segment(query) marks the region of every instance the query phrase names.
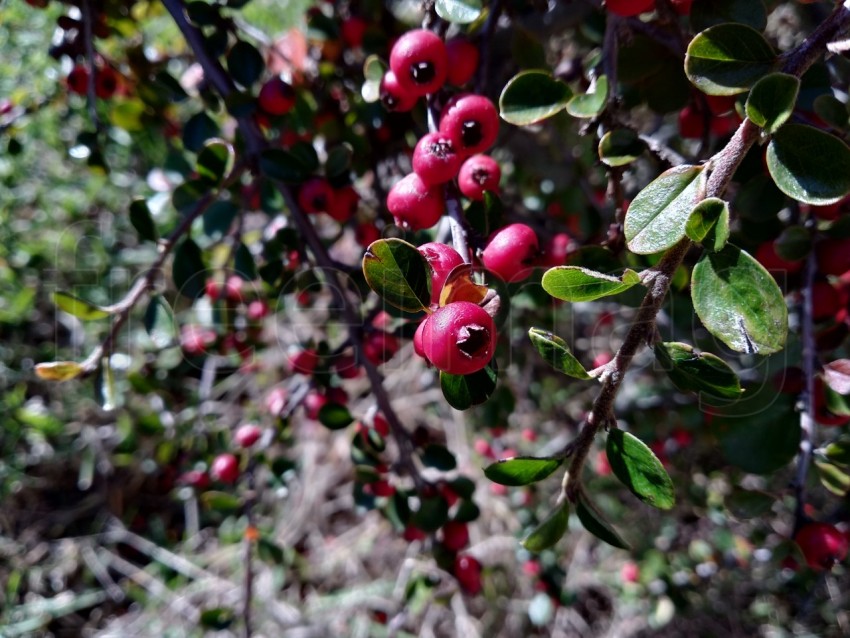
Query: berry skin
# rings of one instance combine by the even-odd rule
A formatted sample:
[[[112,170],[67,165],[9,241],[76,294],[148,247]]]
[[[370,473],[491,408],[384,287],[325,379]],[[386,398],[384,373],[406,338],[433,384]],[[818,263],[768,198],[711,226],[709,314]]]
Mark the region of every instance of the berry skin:
[[[635,563],[630,561],[623,564],[621,571],[621,580],[625,583],[634,583],[638,581],[640,574],[639,566]]]
[[[422,345],[427,359],[438,369],[456,375],[472,374],[484,368],[492,358],[495,352],[497,336],[493,320],[483,308],[471,302],[459,301],[440,308],[429,317],[425,323],[422,335]]]
[[[436,224],[443,215],[445,207],[441,189],[428,187],[416,173],[411,173],[403,178],[392,187],[387,198],[387,207],[398,225],[413,230],[422,230],[430,228]]]
[[[703,115],[689,104],[679,113],[678,120],[679,131],[682,138],[689,139],[700,139],[704,136],[705,130],[705,121]]]
[[[352,16],[343,21],[340,32],[343,42],[350,48],[358,48],[362,46],[363,40],[368,27],[367,21],[359,16]]]
[[[443,526],[442,530],[444,547],[452,551],[459,551],[468,545],[469,541],[469,532],[466,524],[455,521],[449,521]]]
[[[231,275],[226,280],[223,287],[223,293],[225,298],[232,303],[241,303],[243,299],[243,286],[244,282],[242,278],[237,275]]]
[[[81,65],[78,65],[74,67],[66,78],[66,83],[69,91],[81,95],[85,95],[87,91],[89,73],[87,68]]]
[[[446,48],[442,39],[433,32],[423,29],[410,30],[400,37],[393,46],[390,55],[390,67],[401,86],[418,96],[435,92],[445,83],[448,69],[448,60]]]
[[[110,67],[104,67],[97,71],[95,77],[95,92],[97,97],[103,99],[108,99],[112,97],[118,89],[119,83],[118,74]]]
[[[263,300],[254,300],[248,304],[246,311],[246,316],[249,321],[255,323],[266,317],[271,312],[268,303]]]
[[[407,112],[413,109],[418,99],[418,95],[407,88],[402,86],[398,81],[395,74],[390,70],[385,73],[381,81],[379,92],[381,102],[386,110],[393,112]]]
[[[237,429],[234,434],[233,440],[235,444],[242,448],[248,448],[254,445],[260,438],[262,434],[262,430],[258,425],[252,424],[244,424]]]
[[[499,117],[496,107],[488,98],[473,94],[463,94],[452,99],[443,110],[440,121],[439,130],[451,136],[459,142],[461,153],[466,156],[485,152],[495,143],[499,128]]]
[[[418,326],[413,338],[413,344],[415,353],[427,361],[427,357],[425,353],[423,342],[423,336],[425,327],[428,317],[425,318]]]
[[[513,283],[526,279],[532,274],[539,252],[538,238],[535,232],[527,225],[518,223],[505,226],[493,234],[482,254],[482,260],[486,268],[508,282]]]
[[[482,154],[470,156],[461,166],[458,177],[458,184],[461,191],[469,199],[478,201],[483,200],[485,192],[498,193],[499,183],[501,179],[501,170],[499,164],[490,157]]]
[[[689,15],[691,11],[692,5],[693,0],[672,0],[673,9],[675,10],[678,15]]]
[[[454,268],[464,263],[463,259],[460,254],[448,245],[437,242],[430,242],[418,247],[419,252],[427,259],[432,271],[432,304],[439,304],[440,293],[449,275]]]
[[[557,233],[547,242],[544,252],[544,264],[548,267],[562,266],[566,263],[567,257],[573,248],[573,241],[567,233]]]
[[[784,259],[777,254],[774,240],[760,245],[755,254],[756,260],[770,272],[773,274],[783,273],[790,274],[796,273],[802,269],[804,265],[804,261],[789,261]]]
[[[217,456],[213,461],[210,468],[210,474],[213,479],[221,482],[230,484],[235,483],[239,476],[239,466],[237,458],[233,454],[225,453]]]
[[[819,243],[816,249],[816,253],[819,273],[826,275],[841,275],[850,269],[850,240],[846,239],[825,239]]]
[[[318,356],[315,350],[309,349],[305,349],[297,352],[289,357],[289,365],[292,371],[306,375],[312,374],[318,364]]]
[[[318,420],[318,415],[322,407],[331,402],[327,396],[320,394],[314,390],[311,390],[304,398],[303,404],[307,418],[313,420]]]
[[[353,217],[356,213],[359,206],[360,197],[356,190],[350,185],[349,185],[335,191],[327,212],[333,219],[340,223],[344,223]]]
[[[398,350],[399,346],[397,338],[391,334],[382,331],[370,333],[363,345],[363,351],[364,355],[369,361],[375,365],[380,365],[390,360]]]
[[[819,571],[829,569],[837,562],[842,562],[848,555],[848,537],[835,527],[825,523],[814,522],[806,525],[797,532],[794,539],[800,548],[808,564],[811,568]]]
[[[306,181],[299,190],[298,199],[299,206],[303,209],[305,213],[312,214],[332,210],[335,206],[334,200],[335,194],[333,189],[325,178],[318,177],[313,177]]]
[[[182,347],[185,352],[190,355],[199,355],[203,354],[215,343],[217,336],[213,330],[197,325],[192,324],[183,326],[181,330],[180,341]]]
[[[372,223],[365,222],[355,226],[355,238],[358,243],[365,248],[375,241],[377,241],[381,236],[380,230]]]
[[[470,81],[478,68],[480,54],[477,46],[464,37],[456,37],[446,41],[446,47],[448,62],[447,82],[456,86],[460,86],[464,85]]]
[[[292,86],[277,76],[263,84],[258,95],[258,104],[260,109],[265,113],[274,116],[280,116],[289,112],[294,108],[296,100],[296,95]]]
[[[470,595],[477,595],[482,590],[481,575],[481,564],[475,558],[465,555],[458,555],[455,560],[454,567],[454,574],[463,590]]]
[[[461,158],[457,151],[458,147],[457,142],[451,137],[443,133],[438,132],[424,135],[417,143],[413,153],[412,162],[413,169],[425,185],[432,186],[448,182],[456,177],[461,164]]]
[[[846,299],[843,299],[838,290],[828,282],[823,280],[819,280],[814,282],[812,290],[812,316],[815,321],[827,320],[836,318],[836,316],[846,304]]]
[[[655,6],[655,0],[606,0],[606,9],[610,12],[623,17],[631,17],[653,10]]]

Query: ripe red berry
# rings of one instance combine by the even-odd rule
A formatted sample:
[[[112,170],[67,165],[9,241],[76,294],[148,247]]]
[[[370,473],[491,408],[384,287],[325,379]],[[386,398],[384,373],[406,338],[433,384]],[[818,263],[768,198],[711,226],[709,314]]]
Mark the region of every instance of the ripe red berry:
[[[447,52],[443,40],[433,32],[423,29],[410,30],[400,37],[393,46],[390,55],[390,67],[398,80],[399,84],[418,95],[433,93],[443,85],[446,79],[448,68]]]
[[[270,309],[268,303],[263,300],[254,300],[248,304],[246,311],[246,316],[250,322],[257,322],[269,315]]]
[[[205,284],[205,294],[209,297],[212,302],[216,300],[221,296],[222,287],[216,280],[212,279],[208,279]]]
[[[355,226],[355,238],[359,245],[365,248],[381,237],[381,232],[374,223],[365,222]]]
[[[458,36],[446,41],[446,47],[448,63],[447,82],[456,86],[462,86],[471,80],[478,67],[480,54],[478,47],[464,37]]]
[[[621,578],[624,583],[634,583],[638,581],[640,574],[639,566],[635,563],[630,561],[625,563],[624,563],[621,569]]]
[[[356,378],[361,375],[362,370],[356,361],[353,355],[349,354],[344,354],[337,357],[334,362],[333,368],[337,375],[344,379],[351,379]]]
[[[837,562],[842,562],[848,555],[848,541],[847,536],[835,527],[826,523],[814,522],[806,525],[797,532],[794,539],[800,548],[809,566],[816,570],[830,569]]]
[[[399,344],[397,338],[391,334],[382,331],[370,333],[363,344],[363,351],[364,355],[369,361],[375,365],[379,365],[385,363],[391,359],[399,349]]]
[[[210,480],[209,476],[206,472],[195,470],[190,470],[180,475],[177,480],[178,484],[186,485],[200,489],[206,489],[210,484]]]
[[[418,541],[422,541],[426,539],[427,535],[424,531],[409,524],[405,529],[403,533],[403,538],[408,542]]]
[[[237,458],[233,454],[225,453],[217,456],[213,461],[210,468],[210,474],[213,479],[225,483],[233,483],[239,478],[239,466]]]
[[[653,10],[655,5],[655,0],[606,0],[606,9],[610,12],[623,17],[631,17]]]
[[[713,115],[724,115],[734,110],[737,96],[718,96],[706,95],[705,98],[710,110]]]
[[[412,158],[413,171],[419,176],[423,183],[429,186],[437,185],[452,180],[457,176],[461,163],[461,158],[458,153],[456,141],[450,136],[444,133],[438,132],[424,135],[416,144]]]
[[[335,191],[327,212],[333,219],[340,223],[344,223],[353,217],[357,212],[360,200],[360,196],[352,186],[348,185]]]
[[[421,321],[414,334],[413,343],[415,353],[427,361],[427,357],[424,349],[423,340],[423,335],[427,317],[425,320]]]
[[[119,85],[119,79],[118,75],[113,68],[107,66],[97,70],[95,76],[95,92],[97,97],[103,99],[111,98],[117,90]]]
[[[319,177],[312,177],[301,186],[298,196],[298,201],[299,205],[305,213],[312,214],[323,212],[327,212],[334,208],[334,198],[335,194],[333,189],[326,179]]]
[[[679,132],[681,137],[687,139],[701,139],[705,133],[705,119],[702,113],[689,104],[679,112],[678,121]]]
[[[482,260],[486,268],[508,282],[514,283],[525,279],[531,275],[537,262],[539,251],[538,239],[536,234],[528,225],[516,223],[504,227],[493,234],[490,239],[482,254]]]
[[[318,364],[318,355],[316,351],[311,349],[303,349],[291,354],[288,359],[290,368],[293,372],[309,375],[313,373]]]
[[[343,405],[347,405],[349,398],[348,394],[342,387],[331,387],[326,390],[327,402]]]
[[[825,275],[841,275],[850,269],[850,239],[826,239],[817,244],[816,253],[819,272]]]
[[[311,390],[304,398],[303,404],[307,418],[313,420],[317,420],[321,408],[330,402],[327,396],[320,394],[316,390]]]
[[[419,252],[425,257],[431,268],[432,292],[432,296],[431,300],[432,304],[439,304],[440,293],[449,275],[454,268],[464,263],[463,259],[460,254],[451,247],[445,244],[437,242],[430,242],[418,247]]]
[[[689,15],[691,11],[691,7],[693,0],[671,0],[673,7],[677,14],[682,15]]]
[[[198,355],[206,353],[209,347],[215,343],[217,337],[215,332],[211,329],[196,325],[190,324],[182,327],[181,331],[180,340],[181,346],[186,353],[190,355]]]
[[[549,267],[556,267],[566,264],[567,257],[573,248],[573,239],[566,233],[557,233],[548,241],[545,247],[543,256],[544,264]]]
[[[266,410],[272,415],[276,417],[281,415],[286,406],[287,398],[287,393],[285,389],[281,388],[273,388],[265,398],[264,403]]]
[[[438,369],[452,374],[461,375],[471,374],[484,368],[492,358],[495,352],[497,334],[492,318],[483,308],[471,302],[459,301],[447,305],[434,312],[425,322],[422,335],[422,346],[428,360]]]
[[[283,80],[279,77],[274,77],[264,83],[260,90],[258,97],[258,104],[260,109],[267,114],[274,116],[280,116],[289,112],[295,107],[296,97],[295,91],[291,85]]]
[[[442,189],[428,187],[416,173],[411,173],[403,178],[392,187],[387,198],[387,208],[394,217],[397,224],[412,230],[422,230],[432,227],[437,223],[444,212],[445,206]]]
[[[395,492],[395,487],[385,479],[380,479],[365,486],[364,491],[378,497],[391,497]]]
[[[244,281],[239,275],[231,275],[226,280],[223,287],[223,293],[225,298],[232,303],[240,303],[243,299],[243,293]]]
[[[451,551],[459,551],[468,545],[469,541],[469,532],[466,524],[454,521],[448,521],[442,528],[442,532],[443,538],[442,542],[445,547]]]
[[[458,177],[458,184],[461,191],[465,196],[473,200],[483,200],[485,192],[497,193],[499,189],[499,183],[501,179],[501,170],[499,164],[490,157],[482,154],[477,154],[468,158],[461,166]]]
[[[775,240],[761,244],[756,251],[755,256],[756,260],[770,272],[774,274],[792,274],[801,270],[804,265],[804,260],[794,261],[788,261],[779,256],[776,251]]]
[[[363,40],[368,27],[368,22],[360,16],[351,16],[343,21],[340,32],[343,42],[350,48],[358,48],[362,46]]]
[[[481,564],[474,558],[470,556],[461,554],[456,557],[454,565],[454,574],[463,590],[471,595],[477,595],[482,590],[481,575]]]
[[[262,434],[262,430],[257,424],[242,424],[235,432],[233,438],[234,443],[240,447],[244,448],[248,448],[254,445],[260,438]]]
[[[484,152],[494,144],[498,134],[499,126],[499,117],[495,106],[488,98],[473,94],[463,94],[452,99],[443,110],[440,121],[439,130],[451,136],[458,141],[461,153],[467,156]]]
[[[385,73],[381,81],[379,90],[380,100],[386,110],[393,112],[407,112],[413,109],[418,99],[418,95],[414,92],[400,84],[397,79],[395,74],[390,70]]]
[[[70,92],[82,95],[86,95],[89,77],[89,73],[87,68],[81,65],[76,65],[69,74],[66,79],[66,83]]]

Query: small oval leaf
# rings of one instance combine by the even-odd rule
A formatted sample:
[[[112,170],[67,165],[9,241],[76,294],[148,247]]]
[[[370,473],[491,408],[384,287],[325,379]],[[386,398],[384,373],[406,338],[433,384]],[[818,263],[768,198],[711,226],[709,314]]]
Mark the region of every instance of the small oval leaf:
[[[383,300],[400,309],[410,312],[417,312],[429,307],[431,300],[431,268],[424,256],[412,245],[400,239],[391,238],[378,240],[372,243],[367,249],[362,262],[362,267],[367,283]]]
[[[554,546],[564,535],[568,529],[569,513],[569,504],[565,499],[550,515],[527,536],[522,541],[523,547],[529,551],[537,553]]]
[[[499,484],[509,486],[524,486],[545,479],[553,473],[562,465],[564,459],[527,457],[515,457],[515,458],[497,461],[484,469],[485,476],[492,481]]]
[[[207,141],[198,154],[196,168],[199,177],[214,184],[220,184],[232,169],[235,158],[235,153],[231,144],[223,140],[215,138]]]
[[[661,463],[649,447],[632,434],[619,429],[612,429],[607,436],[606,451],[609,463],[614,474],[625,485],[642,501],[654,507],[665,510],[672,508],[675,503],[675,494],[672,481]]]
[[[259,79],[265,67],[265,65],[262,54],[254,46],[247,42],[240,40],[233,45],[227,55],[227,66],[231,76],[235,81],[243,87],[248,88]]]
[[[79,363],[71,361],[59,361],[55,362],[40,363],[35,366],[36,375],[43,380],[60,382],[70,380],[79,377],[83,372],[83,368]]]
[[[601,540],[619,549],[630,549],[630,546],[622,538],[616,530],[602,515],[589,500],[584,492],[581,492],[576,507],[576,513],[581,523],[586,530]]]
[[[331,430],[337,430],[344,429],[353,422],[353,418],[346,406],[332,402],[322,406],[318,414],[318,419],[321,424]]]
[[[550,269],[542,277],[542,287],[552,296],[562,300],[571,302],[590,301],[604,297],[614,295],[629,289],[641,282],[638,274],[632,270],[626,269],[620,278],[576,266],[563,266]]]
[[[747,25],[759,31],[763,31],[767,23],[767,12],[762,0],[700,0],[694,2],[690,17],[691,24],[694,31],[698,32],[719,24],[728,23],[739,23]]]
[[[175,250],[172,267],[172,277],[178,293],[190,299],[200,298],[205,292],[205,268],[200,247],[191,239],[186,239]]]
[[[740,380],[733,370],[723,361],[713,354],[696,352],[692,346],[684,343],[669,342],[667,343],[657,343],[654,348],[657,359],[678,389],[726,399],[736,399],[743,393]]]
[[[586,94],[573,96],[567,104],[566,109],[568,113],[574,117],[581,118],[592,118],[597,116],[605,109],[607,102],[609,90],[608,81],[606,75],[601,75],[591,87],[591,89]]]
[[[262,173],[273,179],[277,179],[286,183],[297,184],[304,182],[312,174],[313,170],[309,163],[295,153],[282,149],[267,149],[261,153],[259,162]]]
[[[776,56],[772,48],[759,31],[742,24],[727,23],[711,27],[698,34],[689,44],[685,60],[685,71],[691,82],[702,91],[710,95],[733,95],[745,92],[759,79],[771,71],[776,63]]]
[[[129,217],[131,224],[136,231],[141,240],[156,242],[158,239],[158,233],[154,223],[149,209],[144,199],[135,199],[131,204],[129,210]]]
[[[481,0],[437,0],[435,4],[435,9],[440,18],[452,23],[459,24],[468,24],[473,22],[479,18],[482,12],[482,4]]]
[[[572,92],[567,84],[560,80],[553,78],[549,72],[540,70],[529,70],[517,74],[506,84],[499,98],[499,106],[501,118],[512,124],[522,126],[532,124],[548,118],[564,109],[572,96]]]
[[[691,212],[686,225],[686,235],[693,241],[701,244],[707,249],[713,251],[721,250],[725,246],[730,234],[729,221],[730,214],[727,202],[718,198],[707,198],[699,203]]]
[[[800,86],[800,80],[794,76],[782,73],[774,73],[765,76],[758,80],[750,91],[745,108],[747,117],[768,134],[772,134],[787,121],[794,109]]]
[[[107,317],[111,314],[108,310],[79,298],[67,292],[58,291],[53,294],[53,301],[56,306],[63,311],[85,321],[101,319]]]
[[[578,360],[570,351],[564,340],[550,332],[535,328],[531,328],[528,333],[533,344],[543,359],[550,365],[557,370],[568,376],[585,380],[592,378]]]
[[[469,408],[486,402],[495,390],[497,382],[496,372],[492,362],[483,369],[468,375],[455,375],[444,372],[440,372],[440,384],[444,397],[451,407],[458,410],[465,410]]]
[[[613,167],[625,166],[635,161],[646,149],[646,145],[632,129],[614,129],[606,133],[602,138],[598,146],[598,154],[601,161],[608,166]]]
[[[154,345],[158,348],[166,348],[176,344],[178,336],[177,328],[174,317],[173,310],[161,296],[157,295],[152,298],[144,314],[144,325],[146,330]]]

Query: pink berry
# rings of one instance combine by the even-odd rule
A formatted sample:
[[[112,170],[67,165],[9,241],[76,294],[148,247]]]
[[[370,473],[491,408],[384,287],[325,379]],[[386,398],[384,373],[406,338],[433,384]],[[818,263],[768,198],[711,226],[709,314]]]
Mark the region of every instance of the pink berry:
[[[217,336],[213,330],[197,325],[191,324],[183,326],[181,330],[180,341],[182,347],[185,352],[190,355],[197,355],[204,354],[211,345],[215,343]]]
[[[362,46],[363,40],[368,27],[368,22],[360,16],[352,16],[343,21],[340,31],[340,34],[345,44],[351,48],[358,48]]]
[[[267,302],[263,300],[254,300],[248,304],[246,312],[247,319],[252,322],[256,322],[269,315],[270,309]]]
[[[210,484],[210,480],[209,475],[205,472],[194,470],[189,470],[178,477],[177,482],[180,484],[187,485],[199,489],[206,489]]]
[[[235,431],[233,439],[234,443],[240,447],[244,448],[248,448],[252,446],[258,441],[262,434],[262,430],[258,425],[252,424],[243,424]]]
[[[564,265],[570,252],[573,247],[573,241],[567,233],[556,233],[547,243],[544,252],[543,260],[545,265],[549,267],[554,267]]]
[[[399,349],[398,339],[395,336],[386,332],[380,331],[370,333],[363,345],[363,351],[364,355],[369,361],[375,365],[379,365],[385,363],[391,359]]]
[[[488,98],[473,94],[463,94],[454,98],[444,107],[440,121],[439,130],[451,136],[459,142],[461,153],[467,156],[484,152],[494,144],[498,134],[499,126],[499,117],[495,106]]]
[[[286,406],[287,398],[287,393],[285,389],[281,388],[274,388],[269,392],[264,401],[265,409],[272,415],[276,417],[281,415]]]
[[[448,135],[440,132],[425,134],[417,143],[413,153],[412,162],[413,169],[425,185],[432,186],[452,180],[457,176],[461,163],[461,159],[457,149],[457,143]]]
[[[357,212],[360,200],[360,196],[352,186],[349,185],[335,191],[327,209],[327,213],[335,220],[340,223],[344,223],[353,217]]]
[[[417,355],[427,360],[422,339],[426,321],[427,323],[428,317],[427,317],[422,321],[421,321],[414,334],[413,341],[414,350]]]
[[[379,92],[381,102],[386,110],[393,112],[407,112],[413,109],[418,99],[418,95],[410,89],[399,84],[395,74],[390,70],[385,73],[381,81]]]
[[[330,402],[327,396],[320,394],[316,390],[311,390],[305,397],[303,403],[305,409],[305,413],[308,419],[317,420],[321,408]]]
[[[470,556],[461,554],[456,557],[454,565],[454,574],[463,590],[470,595],[477,595],[482,590],[481,575],[481,564],[474,558]]]
[[[312,214],[322,212],[326,212],[333,209],[335,205],[333,200],[335,195],[334,191],[326,179],[319,177],[313,177],[308,180],[301,186],[298,196],[298,203],[305,213]]]
[[[374,223],[363,222],[355,227],[355,238],[359,245],[365,248],[375,241],[379,240],[381,236],[380,231]]]
[[[448,65],[447,82],[456,86],[460,86],[465,84],[470,81],[478,68],[479,60],[479,52],[478,47],[473,44],[467,39],[463,37],[455,37],[446,42],[446,48],[448,60]]]
[[[630,561],[623,564],[621,571],[621,578],[624,583],[634,583],[638,581],[640,573],[639,566],[635,563]]]
[[[464,548],[469,542],[469,532],[466,524],[453,521],[448,521],[442,528],[443,539],[442,544],[451,551],[458,551]]]
[[[292,371],[303,374],[308,375],[312,374],[318,364],[318,355],[315,350],[309,349],[305,349],[297,352],[289,356],[289,365]]]
[[[422,230],[430,228],[436,224],[444,213],[445,206],[441,188],[429,188],[416,173],[411,173],[395,184],[390,191],[387,198],[387,208],[394,217],[397,224],[412,230]]]
[[[504,227],[493,234],[490,239],[482,254],[482,260],[486,268],[508,282],[514,283],[528,278],[532,273],[536,264],[539,253],[538,239],[536,233],[528,225],[516,223]]]
[[[227,300],[233,303],[241,303],[243,300],[243,295],[244,281],[239,275],[231,275],[226,279],[223,290],[224,296]]]
[[[464,262],[460,254],[451,247],[445,244],[437,242],[430,242],[418,247],[419,252],[425,257],[431,267],[432,291],[432,304],[439,304],[440,294],[445,283],[449,275],[454,268],[463,264]]]
[[[848,553],[848,537],[835,527],[826,523],[814,522],[806,525],[797,532],[794,539],[800,548],[809,566],[816,570],[830,569],[836,563],[844,560]]]
[[[296,99],[295,92],[292,86],[277,76],[265,82],[258,95],[258,104],[261,110],[265,113],[274,116],[281,116],[291,111],[295,104]]]
[[[606,9],[610,12],[623,17],[630,17],[638,15],[645,12],[651,11],[655,5],[655,0],[606,0]]]
[[[213,479],[225,483],[232,484],[239,478],[239,466],[237,458],[233,454],[225,453],[217,456],[213,461],[210,468],[210,474]]]
[[[501,170],[499,164],[489,156],[478,154],[470,157],[461,166],[458,177],[458,184],[461,191],[465,196],[473,200],[483,200],[485,192],[498,192],[499,184],[501,177]]]
[[[440,308],[428,318],[423,329],[422,340],[423,349],[428,360],[438,369],[452,374],[461,375],[471,374],[484,368],[492,358],[495,352],[497,336],[493,320],[483,308],[471,302],[459,301]]]
[[[437,91],[445,82],[448,69],[448,59],[445,45],[442,39],[433,32],[423,29],[410,30],[400,37],[393,46],[390,55],[390,66],[400,85],[420,96]]]

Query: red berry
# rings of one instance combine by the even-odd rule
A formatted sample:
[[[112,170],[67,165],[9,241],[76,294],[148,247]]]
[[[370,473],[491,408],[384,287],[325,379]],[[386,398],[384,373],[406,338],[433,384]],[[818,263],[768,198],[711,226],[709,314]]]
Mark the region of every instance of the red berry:
[[[385,438],[389,435],[390,431],[390,427],[388,422],[383,416],[379,414],[375,414],[373,418],[373,427],[378,434]]]
[[[218,282],[213,279],[208,279],[205,284],[205,294],[209,297],[211,301],[215,301],[220,297],[222,288]]]
[[[390,191],[387,198],[387,207],[398,225],[413,230],[422,230],[430,228],[436,224],[444,213],[445,207],[442,189],[428,187],[416,173],[411,173],[395,184]]]
[[[653,10],[655,6],[655,0],[606,0],[606,9],[610,12],[623,17],[631,17]]]
[[[229,301],[233,303],[240,303],[243,299],[243,293],[244,281],[239,275],[231,275],[226,280],[223,289],[224,297]]]
[[[263,300],[254,300],[247,305],[246,315],[249,321],[253,322],[257,322],[269,315],[270,309],[267,302]]]
[[[805,261],[788,261],[779,256],[776,250],[776,240],[760,244],[755,254],[756,260],[770,272],[774,274],[784,273],[789,274],[795,273],[802,269]]]
[[[89,73],[87,68],[81,65],[77,65],[70,72],[66,79],[66,84],[70,92],[85,96],[87,89],[89,78]]]
[[[445,547],[451,551],[458,551],[464,548],[469,542],[469,534],[467,524],[454,521],[449,521],[443,526],[442,531],[443,538],[442,542]]]
[[[452,99],[443,110],[440,121],[439,130],[451,136],[458,141],[461,153],[467,156],[484,152],[495,143],[499,129],[499,117],[495,106],[488,98],[473,94],[463,94]]]
[[[355,359],[351,354],[344,354],[337,357],[333,365],[334,370],[342,379],[352,379],[360,376],[362,371]]]
[[[436,368],[451,374],[464,375],[473,373],[484,368],[492,358],[495,352],[497,336],[493,320],[483,308],[471,302],[459,301],[440,308],[426,320],[422,335],[422,345],[427,358]]]
[[[543,256],[543,261],[546,266],[553,267],[565,265],[567,258],[573,247],[573,240],[567,233],[557,233],[547,242]]]
[[[426,317],[425,320],[421,321],[414,334],[413,343],[415,353],[427,361],[427,357],[425,353],[423,342],[423,336],[425,327],[428,317]]]
[[[395,492],[395,488],[385,479],[379,479],[381,480],[365,485],[364,491],[378,497],[391,497]]]
[[[264,404],[267,411],[272,415],[276,417],[280,415],[286,407],[287,397],[287,393],[285,389],[281,388],[273,388],[268,394],[265,399]]]
[[[461,163],[461,158],[457,151],[457,144],[452,137],[444,133],[438,132],[424,135],[415,146],[412,159],[413,170],[419,176],[423,183],[429,186],[437,185],[452,180],[457,176]]]
[[[393,112],[407,112],[413,109],[416,104],[418,97],[416,93],[407,88],[402,86],[398,81],[395,74],[390,70],[385,73],[380,84],[380,101],[387,110]]]
[[[327,213],[335,220],[340,223],[344,223],[353,217],[357,212],[360,200],[360,196],[352,186],[349,185],[335,191],[330,203]]]
[[[320,394],[316,390],[311,390],[305,397],[303,403],[305,409],[305,413],[308,419],[317,420],[321,408],[330,402],[327,396]]]
[[[419,252],[426,258],[431,268],[432,292],[432,304],[439,304],[440,293],[449,275],[454,268],[464,263],[463,259],[460,254],[451,247],[445,244],[437,242],[430,242],[422,245],[418,248]]]
[[[210,474],[213,479],[225,483],[232,484],[239,478],[239,464],[237,459],[233,454],[225,453],[217,456],[213,461],[210,468]]]
[[[326,395],[328,402],[340,405],[347,405],[349,398],[348,394],[342,387],[331,387],[326,390]]]
[[[418,95],[433,93],[443,85],[446,79],[448,68],[447,52],[443,40],[433,32],[423,29],[410,30],[400,37],[393,46],[390,55],[390,67],[401,86]]]
[[[816,570],[830,569],[835,563],[843,561],[848,553],[848,539],[842,532],[835,527],[826,523],[814,522],[806,525],[797,532],[794,539],[800,548],[809,566]]]
[[[340,32],[343,42],[350,48],[358,48],[362,46],[364,36],[368,27],[368,22],[360,16],[352,16],[343,21]]]
[[[738,127],[741,124],[742,120],[738,113],[733,111],[724,115],[712,118],[710,127],[712,134],[718,137],[724,137],[732,134]]]
[[[710,110],[713,115],[724,115],[735,110],[736,96],[718,96],[706,95],[705,98]]]
[[[825,275],[841,275],[850,269],[850,239],[825,239],[818,244],[816,250],[816,254],[819,272]]]
[[[299,190],[298,199],[299,206],[308,214],[313,214],[321,212],[327,212],[335,207],[334,200],[335,194],[333,189],[325,178],[318,177],[313,177],[306,181]]]
[[[454,574],[463,590],[472,595],[477,595],[482,590],[481,575],[481,564],[474,558],[470,556],[461,554],[456,557],[454,565]]]
[[[408,542],[418,541],[422,541],[427,538],[427,534],[422,530],[408,524],[403,533],[403,538]]]
[[[355,238],[358,243],[365,248],[375,241],[379,240],[381,236],[380,231],[374,223],[363,222],[355,227]]]
[[[621,569],[621,578],[624,583],[634,583],[638,581],[640,574],[639,566],[633,562],[625,562]]]
[[[458,36],[446,41],[446,47],[448,62],[447,82],[456,86],[464,85],[471,80],[478,67],[480,54],[478,47],[464,37]]]
[[[693,0],[672,0],[673,7],[677,14],[682,15],[689,15],[691,11],[691,7]]]
[[[267,114],[274,116],[280,116],[289,112],[294,108],[296,100],[296,95],[292,86],[288,83],[278,77],[274,77],[263,84],[258,95],[258,104],[260,109]]]
[[[182,326],[180,340],[181,346],[186,353],[190,355],[198,355],[206,353],[209,347],[215,343],[217,337],[215,332],[211,329],[196,325],[191,324]]]
[[[842,299],[842,296],[838,290],[828,282],[823,280],[819,280],[813,283],[812,294],[812,316],[815,321],[834,319],[846,304],[846,299]]]
[[[688,105],[679,112],[678,119],[679,132],[681,137],[687,139],[702,139],[705,133],[705,119],[702,113],[697,110],[692,106]]]
[[[235,444],[243,448],[248,448],[254,445],[260,438],[262,434],[262,430],[258,425],[252,424],[243,424],[235,431],[233,439]]]
[[[190,470],[180,475],[176,481],[180,484],[186,485],[200,489],[204,489],[209,487],[210,481],[209,475],[205,472],[194,470]]]
[[[363,351],[364,355],[369,361],[375,365],[380,365],[390,360],[398,350],[399,346],[397,338],[391,334],[382,331],[370,333],[363,345]]]
[[[538,260],[539,248],[537,235],[530,227],[524,224],[516,223],[504,227],[493,234],[490,239],[482,254],[482,261],[486,268],[508,282],[514,283],[527,278],[531,275]]]
[[[115,70],[110,67],[104,67],[97,70],[95,77],[95,92],[97,97],[103,99],[111,98],[117,90],[119,85],[119,77]]]
[[[309,375],[313,373],[318,364],[318,355],[316,351],[311,349],[305,349],[296,352],[289,357],[289,365],[292,371],[306,375]]]
[[[501,179],[501,170],[499,164],[489,156],[479,154],[469,157],[461,166],[458,177],[458,184],[461,191],[465,196],[473,200],[483,200],[485,192],[497,193],[499,189],[499,183]]]

